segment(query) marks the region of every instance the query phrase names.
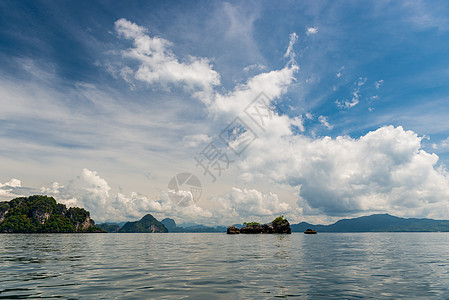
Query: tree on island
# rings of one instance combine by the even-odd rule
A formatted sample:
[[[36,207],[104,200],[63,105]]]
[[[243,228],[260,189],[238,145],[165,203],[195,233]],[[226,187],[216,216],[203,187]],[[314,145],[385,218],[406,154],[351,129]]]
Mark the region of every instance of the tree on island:
[[[84,232],[105,232],[100,228],[95,226],[95,222],[90,218],[90,213],[82,208],[74,207],[67,209],[65,205],[57,203],[54,198],[40,195],[16,198],[10,201],[0,202],[0,233],[61,233]]]
[[[239,229],[235,226],[229,226],[227,230],[227,234],[234,234],[245,233],[249,234],[264,233],[281,233],[290,234],[291,230],[290,225],[287,219],[286,219],[281,215],[268,224],[261,224],[257,222],[245,222],[244,224],[245,226]]]

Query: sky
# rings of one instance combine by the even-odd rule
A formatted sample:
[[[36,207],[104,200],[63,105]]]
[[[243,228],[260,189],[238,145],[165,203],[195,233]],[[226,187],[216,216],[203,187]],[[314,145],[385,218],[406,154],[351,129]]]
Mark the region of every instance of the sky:
[[[37,194],[52,196],[60,203],[87,208],[97,223],[136,220],[149,212],[159,219],[171,217],[179,224],[227,225],[249,221],[268,222],[282,214],[292,223],[306,222],[328,224],[339,219],[381,213],[405,217],[449,219],[449,25],[449,3],[445,1],[45,1],[7,1],[0,1],[0,201]]]

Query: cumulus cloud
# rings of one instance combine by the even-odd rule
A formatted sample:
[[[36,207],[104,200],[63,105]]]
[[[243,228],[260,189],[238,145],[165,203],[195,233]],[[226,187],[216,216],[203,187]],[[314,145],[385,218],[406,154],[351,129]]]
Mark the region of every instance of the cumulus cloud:
[[[318,33],[318,28],[316,27],[308,27],[306,31],[306,34],[309,35],[313,35]]]
[[[208,59],[189,56],[185,62],[180,62],[170,48],[173,45],[169,41],[159,37],[152,37],[148,35],[147,29],[122,18],[115,22],[115,29],[118,34],[126,39],[132,40],[134,47],[122,52],[123,57],[137,61],[138,65],[137,69],[134,69],[129,66],[121,67],[120,74],[125,81],[130,82],[131,76],[137,80],[151,84],[159,84],[168,87],[172,84],[182,86],[199,97],[211,92],[212,88],[220,83],[220,77],[218,73],[212,69],[212,66]],[[201,97],[202,101],[207,101],[207,98]]]
[[[286,92],[290,84],[295,80],[294,75],[299,69],[298,65],[294,64],[285,67],[282,69],[259,74],[249,79],[245,84],[237,86],[232,92],[225,94],[216,93],[214,102],[209,108],[210,112],[214,114],[214,116],[225,116],[230,119],[241,114],[245,109],[253,101],[263,92],[267,97],[270,102]]]
[[[267,96],[266,103],[269,107],[273,100],[282,98],[295,80],[295,75],[299,68],[294,59],[293,47],[297,38],[296,34],[291,35],[285,56],[291,59],[284,68],[258,74],[227,92],[213,92],[213,88],[220,84],[220,77],[207,59],[191,57],[182,62],[171,50],[172,44],[163,38],[150,36],[145,28],[121,18],[115,24],[115,30],[120,36],[133,42],[133,47],[122,52],[123,57],[133,60],[138,65],[121,66],[116,74],[131,84],[138,81],[170,87],[174,85],[183,87],[195,95],[204,91],[203,98],[214,121],[224,120],[228,122],[238,116],[257,131],[257,138],[237,163],[241,173],[239,178],[248,183],[256,179],[297,188],[299,211],[280,199],[276,194],[235,187],[228,193],[211,197],[218,207],[214,214],[196,204],[189,191],[176,191],[177,195],[187,200],[181,205],[173,202],[173,191],[163,191],[159,197],[151,197],[136,193],[115,193],[109,183],[96,172],[85,168],[79,177],[64,185],[55,182],[40,190],[71,206],[82,206],[89,210],[96,221],[118,221],[141,218],[145,213],[151,213],[160,218],[168,216],[187,221],[219,216],[226,217],[251,217],[270,216],[295,211],[306,215],[319,214],[338,216],[376,212],[386,212],[409,216],[423,216],[447,218],[449,194],[449,176],[444,167],[438,165],[438,155],[428,153],[421,149],[421,138],[414,132],[405,130],[401,127],[385,126],[358,138],[352,138],[347,136],[310,138],[293,131],[292,126],[298,127],[301,132],[305,131],[302,116],[293,118],[273,112],[266,127],[258,128],[250,117],[244,114],[248,106],[262,93]],[[337,101],[337,105],[343,108],[350,108],[359,104],[361,89],[368,79],[360,77],[355,83],[350,100]],[[4,184],[0,184],[0,196],[10,196],[20,192],[21,184],[16,178]],[[208,140],[208,136],[199,134],[185,137],[182,141],[188,146],[194,147]],[[326,117],[321,115],[317,120],[328,128],[333,128]],[[318,33],[317,28],[310,27],[310,34]],[[311,113],[307,113],[304,118],[315,119]]]
[[[406,131],[401,127],[385,126],[356,139],[345,136],[340,136],[334,139],[327,137],[312,139],[300,135],[268,140],[263,143],[258,140],[257,149],[250,148],[258,153],[248,153],[241,169],[252,170],[252,174],[284,184],[295,186],[300,190],[298,205],[303,208],[305,214],[345,215],[378,212],[389,212],[399,215],[412,216],[417,215],[444,218],[448,218],[449,184],[449,176],[445,169],[437,165],[438,155],[428,153],[421,149],[421,138],[411,131]]]
[[[282,202],[276,194],[270,193],[266,194],[254,189],[241,189],[233,186],[232,190],[224,195],[214,197],[212,200],[217,203],[220,207],[216,212],[217,215],[221,215],[225,219],[230,217],[235,220],[251,217],[255,218],[271,216],[275,216],[281,214],[285,214],[292,209],[288,203]]]
[[[299,68],[294,59],[294,54],[293,47],[298,36],[294,33],[291,34],[289,44],[285,56],[291,58],[285,67],[279,70],[275,70],[258,74],[249,79],[246,83],[237,86],[231,91],[227,93],[215,93],[214,100],[208,107],[209,111],[214,118],[223,118],[228,121],[238,116],[242,117],[245,121],[252,122],[242,114],[242,112],[248,111],[248,107],[255,103],[259,98],[263,98],[261,103],[260,100],[257,105],[262,104],[266,106],[265,110],[271,106],[273,101],[285,93],[290,85],[295,81],[295,74],[298,72]],[[276,115],[274,119],[278,121],[282,119],[282,122],[286,122],[290,125],[288,118],[280,118]],[[272,122],[272,125],[276,122]]]
[[[97,172],[85,168],[79,177],[73,180],[68,185],[61,185],[56,182],[52,183],[50,187],[42,187],[41,192],[54,197],[60,202],[70,207],[76,206],[84,208],[91,212],[91,216],[98,222],[111,221],[122,221],[135,219],[139,219],[149,212],[159,218],[171,217],[183,221],[189,221],[212,217],[211,212],[200,207],[190,198],[191,201],[183,201],[183,203],[177,203],[172,195],[173,191],[168,190],[162,191],[160,197],[156,199],[132,192],[128,195],[120,192],[116,193],[111,193],[111,187],[105,179],[99,176]],[[188,191],[179,191],[179,193],[187,193],[191,193]]]
[[[22,196],[21,193],[21,189],[22,185],[20,180],[13,178],[9,181],[4,183],[0,183],[0,200],[11,200],[11,198]]]
[[[301,132],[304,132],[305,130],[304,121],[302,116],[299,116],[292,118],[291,123],[292,126],[296,126]]]
[[[21,187],[21,181],[17,179],[14,178],[12,179],[8,182],[4,183],[5,184],[0,183],[0,188],[5,188],[9,187],[13,188],[17,187]]]
[[[51,194],[55,195],[59,194],[62,189],[64,189],[64,186],[61,186],[58,182],[54,182],[48,187],[42,187],[41,189],[41,193],[44,194]]]

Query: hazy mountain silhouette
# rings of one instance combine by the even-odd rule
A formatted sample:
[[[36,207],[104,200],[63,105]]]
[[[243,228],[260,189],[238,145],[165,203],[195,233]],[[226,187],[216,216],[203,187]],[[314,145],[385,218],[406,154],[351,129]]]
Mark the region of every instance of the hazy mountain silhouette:
[[[315,229],[319,232],[436,232],[440,231],[449,232],[449,220],[417,219],[419,218],[403,218],[397,217],[387,214],[376,214],[372,215],[349,219],[342,219],[331,225],[316,225],[305,222],[291,225],[292,232],[302,232],[309,228]]]

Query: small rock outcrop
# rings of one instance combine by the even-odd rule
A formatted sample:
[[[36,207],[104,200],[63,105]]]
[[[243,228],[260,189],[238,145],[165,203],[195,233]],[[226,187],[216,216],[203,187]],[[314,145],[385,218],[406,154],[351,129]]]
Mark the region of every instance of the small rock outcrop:
[[[240,233],[254,234],[263,233],[267,233],[263,226],[264,225],[256,224],[246,224],[245,226],[240,229]]]
[[[278,218],[276,219],[272,222],[270,224],[273,229],[273,233],[280,233],[291,234],[291,230],[290,225],[288,221],[282,217],[281,219]]]
[[[239,234],[240,232],[239,228],[236,228],[238,227],[231,225],[233,226],[229,226],[227,229],[227,234]]]
[[[262,233],[273,234],[291,234],[291,230],[290,225],[287,219],[281,216],[272,221],[271,223],[267,224],[260,224],[256,222],[246,223],[243,227],[239,229],[235,226],[229,226],[227,230],[227,234],[240,234],[238,233],[247,234],[258,234]]]

